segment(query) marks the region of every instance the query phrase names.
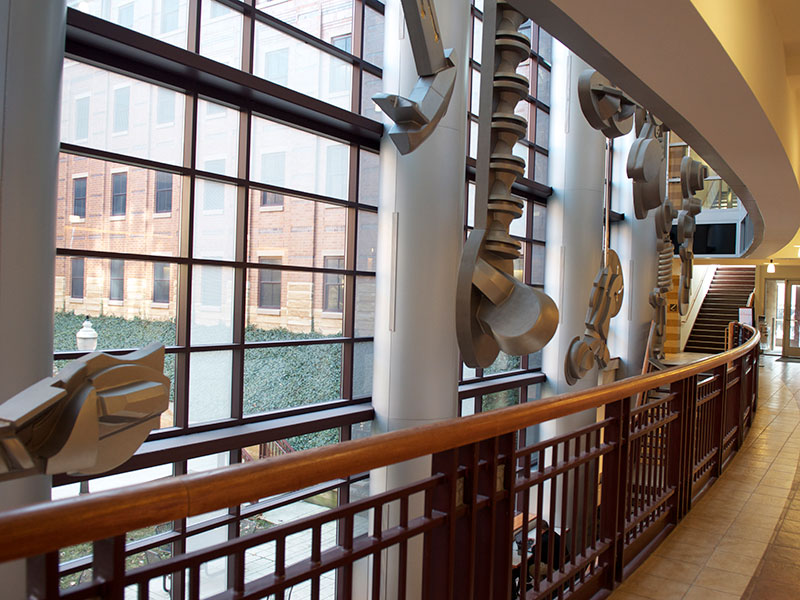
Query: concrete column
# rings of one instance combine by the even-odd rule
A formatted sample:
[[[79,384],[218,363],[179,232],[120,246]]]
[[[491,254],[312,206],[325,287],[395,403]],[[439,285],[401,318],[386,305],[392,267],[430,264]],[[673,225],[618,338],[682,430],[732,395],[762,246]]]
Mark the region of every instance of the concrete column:
[[[457,416],[458,351],[455,330],[455,290],[463,236],[463,218],[465,187],[465,150],[468,42],[470,27],[469,3],[461,0],[437,0],[436,10],[444,47],[454,49],[458,75],[448,110],[432,135],[414,152],[402,157],[387,136],[382,141],[374,356],[373,405],[376,413],[372,431],[378,433],[425,424]],[[418,77],[406,32],[400,0],[386,2],[383,90],[408,96]],[[373,494],[429,476],[429,460],[420,460],[372,472],[371,487]],[[409,597],[418,597],[421,587],[420,563],[410,566]],[[387,598],[392,598],[395,578],[390,571],[384,583]],[[409,560],[422,554],[409,549]],[[393,567],[397,562],[390,559],[384,563]],[[389,511],[389,523],[397,517]]]
[[[38,380],[52,375],[55,199],[59,141],[59,104],[65,28],[64,0],[0,0],[0,337],[3,353],[0,362],[0,403]],[[0,510],[49,499],[50,477],[37,476],[0,484]],[[25,597],[25,567],[22,561],[0,565],[3,598],[20,599]]]

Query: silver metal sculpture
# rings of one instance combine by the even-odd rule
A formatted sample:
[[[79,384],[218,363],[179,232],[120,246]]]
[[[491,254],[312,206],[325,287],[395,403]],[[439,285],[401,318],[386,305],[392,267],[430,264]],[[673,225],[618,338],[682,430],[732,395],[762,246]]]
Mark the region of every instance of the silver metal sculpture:
[[[380,93],[373,96],[373,101],[395,122],[388,134],[400,153],[404,155],[411,152],[427,139],[446,112],[454,87],[456,77],[455,56],[453,49],[444,50],[434,7],[433,0],[402,0],[406,24],[419,79],[408,98],[395,94]]]
[[[677,238],[681,263],[681,272],[679,284],[678,299],[679,314],[683,316],[687,313],[691,294],[691,286],[693,267],[693,249],[694,235],[696,231],[696,216],[701,212],[702,201],[693,195],[704,187],[704,181],[708,174],[707,166],[686,156],[682,160],[680,169],[681,175],[682,209],[678,212]]]
[[[155,342],[143,349],[120,356],[98,353],[88,354],[70,363],[55,376],[41,380],[0,405],[0,481],[38,473],[53,474],[66,473],[87,475],[105,472],[121,464],[133,455],[152,429],[158,427],[160,414],[168,407],[170,382],[163,373],[164,346]]]
[[[666,127],[647,111],[641,110],[637,112],[637,129],[639,133],[637,140],[652,139],[656,141],[659,155],[651,154],[650,165],[658,164],[657,178],[662,182],[650,180],[637,182],[643,184],[640,188],[640,199],[643,215],[637,218],[645,219],[651,204],[659,201],[655,208],[655,216],[656,248],[658,256],[657,277],[656,285],[649,295],[649,302],[655,311],[654,318],[655,325],[650,348],[650,360],[657,368],[663,368],[664,346],[666,333],[667,307],[666,295],[672,288],[672,264],[674,249],[670,236],[672,221],[678,215],[666,193],[666,145],[664,141]],[[634,180],[634,200],[636,203],[636,180]],[[632,165],[629,157],[628,166]]]
[[[510,222],[523,214],[524,201],[512,195],[512,185],[525,171],[525,160],[512,154],[514,145],[527,132],[527,120],[514,112],[517,103],[528,95],[529,80],[517,72],[518,65],[530,55],[530,41],[519,29],[526,19],[503,0],[484,3],[484,16],[477,173],[474,218],[475,227],[470,234],[463,250],[457,285],[457,337],[464,362],[471,367],[487,367],[493,363],[500,350],[513,355],[522,355],[538,351],[553,337],[558,324],[558,308],[548,295],[522,283],[513,276],[513,261],[521,256],[521,244],[509,234]]]
[[[628,176],[633,182],[634,215],[638,219],[645,219],[649,210],[659,207],[666,198],[666,149],[663,137],[663,126],[648,112],[638,108],[637,113],[637,138],[632,145],[628,157],[626,168]]]
[[[627,134],[632,128],[634,114],[637,104],[620,89],[613,86],[608,79],[598,72],[592,69],[587,69],[580,75],[578,83],[578,96],[582,112],[590,125],[594,128],[601,131],[607,138],[611,139]]]
[[[611,356],[607,347],[610,319],[617,315],[621,307],[624,291],[623,275],[618,256],[608,245],[610,205],[609,191],[607,187],[604,194],[604,211],[603,260],[594,282],[585,321],[584,334],[573,339],[565,356],[564,367],[565,379],[569,385],[573,385],[587,374],[596,362],[600,369],[606,368]],[[582,112],[591,126],[599,130],[609,139],[626,134],[632,127],[635,103],[619,89],[612,86],[608,80],[596,71],[588,69],[581,74],[578,83],[578,96]],[[607,160],[611,149],[607,144]]]
[[[575,337],[572,341],[565,357],[565,377],[568,384],[572,385],[585,376],[596,361],[601,370],[609,364],[610,356],[607,345],[610,319],[620,312],[624,290],[623,275],[618,256],[614,250],[607,249],[605,261],[593,283],[593,288],[585,321],[586,328],[583,337]]]

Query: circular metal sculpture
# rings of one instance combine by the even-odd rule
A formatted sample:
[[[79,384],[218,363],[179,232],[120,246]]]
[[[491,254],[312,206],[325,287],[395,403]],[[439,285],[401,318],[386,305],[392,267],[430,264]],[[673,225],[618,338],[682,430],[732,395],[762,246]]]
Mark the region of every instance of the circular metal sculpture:
[[[607,138],[614,138],[627,134],[632,128],[634,112],[636,107],[636,103],[621,90],[613,86],[607,78],[595,70],[588,69],[579,76],[578,89],[579,102],[583,113],[589,124],[594,128],[601,131]]]

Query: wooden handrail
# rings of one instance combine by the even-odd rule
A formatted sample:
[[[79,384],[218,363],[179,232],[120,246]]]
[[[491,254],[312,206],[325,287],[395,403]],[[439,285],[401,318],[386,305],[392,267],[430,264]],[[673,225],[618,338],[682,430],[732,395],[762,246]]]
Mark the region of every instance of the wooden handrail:
[[[758,337],[753,327],[743,326],[752,333],[750,339],[739,347],[705,359],[666,370],[633,377],[586,391],[568,393],[520,405],[371,437],[199,473],[168,478],[136,486],[28,506],[0,513],[0,562],[40,554],[79,543],[112,537],[155,524],[176,520],[299,489],[346,476],[432,454],[516,431],[522,428],[590,409],[698,374],[738,359],[758,345]]]

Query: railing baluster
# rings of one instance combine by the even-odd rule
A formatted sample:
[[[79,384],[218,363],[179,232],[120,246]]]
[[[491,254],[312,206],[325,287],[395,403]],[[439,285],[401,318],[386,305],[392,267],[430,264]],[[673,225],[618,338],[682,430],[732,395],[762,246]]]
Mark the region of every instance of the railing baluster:
[[[46,554],[31,557],[26,560],[27,590],[29,599],[34,600],[46,600],[59,597],[60,582],[59,569],[59,554],[57,550]]]
[[[189,575],[188,594],[189,600],[199,600],[200,596],[200,564],[196,564],[189,566]]]
[[[404,600],[406,596],[407,580],[407,568],[408,564],[407,557],[407,543],[404,539],[399,546],[398,573],[398,591],[397,596],[398,600]],[[403,496],[400,501],[400,526],[407,529],[409,518],[409,501],[408,496]]]
[[[125,568],[125,534],[93,542],[93,576],[95,580],[102,580],[104,584],[103,597],[112,600],[124,600]]]

